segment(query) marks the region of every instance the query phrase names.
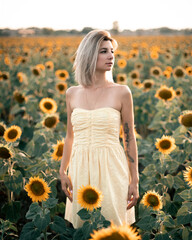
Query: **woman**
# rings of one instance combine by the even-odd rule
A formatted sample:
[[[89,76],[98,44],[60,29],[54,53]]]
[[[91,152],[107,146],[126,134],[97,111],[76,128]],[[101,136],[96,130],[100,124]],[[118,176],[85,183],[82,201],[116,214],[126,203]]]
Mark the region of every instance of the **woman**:
[[[74,64],[75,72],[75,78],[79,85],[71,87],[66,91],[67,119],[67,130],[61,163],[60,172],[62,188],[68,198],[67,199],[65,217],[76,228],[81,227],[83,223],[77,213],[81,208],[77,201],[77,190],[83,185],[85,186],[89,184],[97,188],[103,193],[104,197],[102,204],[101,212],[107,220],[112,221],[119,226],[124,222],[131,224],[135,221],[134,208],[139,197],[138,188],[139,175],[138,172],[138,163],[136,139],[134,132],[134,123],[133,104],[131,92],[128,86],[116,84],[112,79],[112,70],[114,63],[114,51],[117,47],[117,43],[110,35],[107,31],[95,30],[88,33],[81,42],[79,46]],[[119,141],[119,134],[120,124],[123,124],[124,134],[124,150]],[[69,171],[67,176],[67,169],[69,165]]]

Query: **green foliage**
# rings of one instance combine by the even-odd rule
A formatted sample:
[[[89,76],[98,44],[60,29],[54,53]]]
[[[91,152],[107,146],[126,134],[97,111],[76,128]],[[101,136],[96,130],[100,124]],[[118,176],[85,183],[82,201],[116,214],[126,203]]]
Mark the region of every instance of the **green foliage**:
[[[52,154],[54,145],[65,137],[67,120],[65,94],[61,94],[56,90],[55,85],[60,80],[56,79],[55,71],[59,69],[66,69],[69,73],[69,78],[65,81],[69,87],[75,84],[71,59],[75,52],[80,39],[74,37],[71,41],[67,38],[61,39],[27,39],[23,38],[16,41],[8,38],[6,43],[0,40],[0,62],[1,66],[0,73],[4,72],[9,75],[8,80],[0,79],[0,94],[1,98],[0,109],[1,122],[7,126],[18,125],[22,130],[21,138],[14,142],[7,143],[4,138],[0,136],[0,144],[8,146],[13,151],[13,157],[9,159],[0,159],[0,184],[1,200],[0,204],[1,230],[2,238],[29,239],[88,239],[92,230],[108,227],[110,222],[104,219],[99,208],[91,212],[84,209],[80,210],[78,216],[85,222],[81,228],[75,229],[69,227],[64,219],[65,207],[65,197],[59,185],[59,170],[60,162],[53,159]],[[127,84],[131,90],[133,96],[134,108],[135,128],[139,135],[137,139],[140,179],[140,200],[147,190],[155,190],[162,196],[163,208],[159,211],[155,211],[138,202],[135,227],[138,227],[143,240],[164,240],[168,239],[181,240],[192,240],[192,190],[184,179],[183,172],[187,167],[192,166],[192,133],[191,128],[186,128],[179,123],[178,119],[183,110],[191,110],[192,94],[191,84],[192,78],[189,74],[182,78],[175,78],[172,73],[169,80],[162,75],[158,78],[151,76],[150,69],[154,66],[158,66],[164,71],[168,65],[174,69],[177,65],[185,68],[185,64],[191,65],[192,59],[190,53],[186,59],[183,54],[191,49],[191,38],[180,39],[175,37],[173,41],[168,37],[165,42],[159,38],[142,39],[138,38],[131,39],[126,38],[118,39],[120,49],[126,54],[119,57],[126,58],[132,50],[138,52],[135,57],[129,57],[126,68],[120,69],[115,62],[113,74],[115,80],[118,73],[124,73],[127,77]],[[51,189],[48,201],[40,203],[32,203],[24,189],[25,184],[31,176],[40,176],[46,181]],[[41,111],[39,105],[40,100],[46,97],[54,99],[57,104],[57,111],[60,121],[55,128],[50,129],[43,126],[43,121],[47,114]],[[163,134],[175,138],[176,149],[168,155],[163,154],[156,149],[155,144],[157,138],[161,138]],[[156,98],[155,93],[163,84],[174,89],[182,88],[182,95],[168,102]],[[134,70],[137,63],[141,63],[144,67],[139,70],[141,84],[146,79],[152,79],[155,83],[149,91],[144,91],[143,87],[139,88],[134,85],[129,73]],[[34,76],[31,69],[38,64],[44,64],[48,61],[52,61],[54,65],[54,70],[41,70],[40,76]],[[152,48],[159,48],[159,59],[151,59],[150,54]],[[24,102],[18,102],[13,95],[16,90],[26,98]],[[25,78],[20,82],[17,76],[19,72],[25,73]],[[10,64],[5,64],[4,59],[10,57]],[[27,61],[16,63],[19,58]],[[166,58],[167,52],[171,55],[171,59]],[[146,47],[141,46],[146,43]]]

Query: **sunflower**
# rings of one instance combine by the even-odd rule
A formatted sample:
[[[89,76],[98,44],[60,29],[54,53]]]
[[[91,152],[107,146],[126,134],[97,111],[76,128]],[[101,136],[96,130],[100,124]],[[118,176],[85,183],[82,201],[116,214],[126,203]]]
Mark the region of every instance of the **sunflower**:
[[[59,119],[57,115],[53,114],[48,116],[43,120],[43,126],[44,126],[48,128],[55,128],[56,126],[59,121]]]
[[[51,61],[47,61],[45,64],[46,69],[50,70],[50,71],[54,69],[54,63]]]
[[[143,69],[144,65],[142,63],[138,62],[137,61],[134,65],[134,68],[140,71],[141,70]]]
[[[112,222],[111,224],[108,228],[104,228],[97,231],[95,230],[90,234],[91,238],[90,240],[127,240],[141,240],[141,236],[138,235],[138,233],[135,228],[134,228],[127,224],[124,224],[120,226],[115,226]]]
[[[13,96],[15,100],[19,103],[22,103],[26,101],[26,97],[20,93],[16,90],[15,92],[14,90]]]
[[[173,76],[176,78],[183,78],[186,74],[186,72],[184,68],[180,66],[178,66],[174,68],[173,71]]]
[[[161,152],[165,154],[170,154],[176,147],[175,143],[175,139],[173,137],[169,136],[167,136],[163,135],[161,139],[157,138],[156,141],[155,145],[157,149]]]
[[[57,78],[64,81],[68,78],[69,78],[69,73],[65,70],[56,70],[55,74]]]
[[[157,192],[153,191],[147,191],[144,195],[141,201],[141,203],[148,207],[152,207],[154,209],[152,210],[160,211],[158,210],[162,209],[163,205],[162,202],[162,198]]]
[[[192,110],[186,110],[188,111],[184,111],[179,117],[179,123],[188,128],[188,127],[192,127]]]
[[[192,67],[188,67],[184,70],[186,70],[187,75],[192,76]]]
[[[127,63],[128,62],[124,59],[119,59],[117,62],[118,67],[123,69],[124,68],[126,67]]]
[[[2,72],[1,76],[4,81],[5,79],[5,81],[9,79],[10,77],[10,76],[9,72],[4,72],[6,71]]]
[[[56,88],[59,92],[60,94],[64,94],[66,92],[67,88],[67,83],[65,82],[60,82],[56,84]]]
[[[17,75],[17,77],[20,83],[23,82],[23,73],[22,72],[18,72]]]
[[[162,85],[161,88],[156,91],[155,97],[161,99],[165,101],[171,101],[175,96],[176,95],[174,90],[173,87],[168,88],[166,85]]]
[[[6,129],[6,125],[2,122],[0,122],[0,137],[2,137],[3,136]]]
[[[150,54],[151,59],[158,59],[159,57],[159,55],[157,51],[151,51]]]
[[[55,149],[52,155],[51,155],[53,159],[57,161],[61,160],[63,153],[64,141],[64,137],[61,142],[61,140],[57,140],[57,145],[56,145],[52,148],[56,148]]]
[[[94,208],[97,208],[101,206],[101,202],[103,198],[103,196],[101,192],[97,189],[94,187],[90,185],[86,185],[88,186],[83,186],[78,189],[77,198],[78,203],[84,208],[86,208],[88,210],[93,211]]]
[[[27,191],[28,195],[32,200],[34,202],[38,202],[45,201],[49,198],[48,194],[51,192],[50,187],[48,187],[47,183],[42,179],[38,177],[30,177],[29,182],[29,183],[25,185],[25,191]]]
[[[40,76],[41,74],[41,69],[38,67],[33,67],[32,70],[33,75],[36,76]]]
[[[119,136],[122,140],[123,138],[123,128],[122,124],[120,125]]]
[[[11,63],[11,61],[9,57],[7,56],[5,56],[4,61],[5,65],[10,65]]]
[[[166,68],[167,72],[168,70],[171,74],[173,70],[171,66],[167,66]]]
[[[132,82],[135,87],[141,88],[143,86],[140,80],[138,79],[134,79],[133,82]]]
[[[145,79],[143,82],[144,91],[147,91],[151,89],[154,84],[154,81],[151,79]]]
[[[192,186],[192,167],[188,167],[187,166],[186,171],[183,172],[183,175],[186,182],[188,182],[188,184],[191,188]]]
[[[176,96],[179,97],[182,95],[183,91],[181,88],[177,88],[175,91]]]
[[[171,72],[167,70],[164,70],[163,72],[163,76],[165,76],[168,80],[171,76]]]
[[[38,64],[37,63],[36,68],[38,68],[42,71],[46,70],[45,69],[45,66],[42,64]]]
[[[56,100],[54,100],[51,98],[45,98],[41,99],[41,100],[39,104],[40,109],[45,113],[55,113],[57,110],[57,105],[55,101]]]
[[[8,146],[0,144],[0,158],[8,160],[6,159],[8,159],[12,157],[13,157],[13,153],[9,147],[8,149]]]
[[[156,77],[157,78],[161,76],[162,76],[163,73],[162,72],[161,68],[157,66],[153,66],[155,67],[151,67],[150,71],[150,75]]]
[[[20,139],[20,137],[22,133],[21,128],[18,126],[14,125],[10,127],[5,130],[4,135],[5,136],[3,136],[6,141],[9,142],[15,142],[19,137]]]
[[[117,73],[117,78],[116,82],[119,84],[126,84],[127,83],[127,79],[126,74],[123,74],[119,73],[118,75]]]
[[[132,80],[135,79],[139,79],[140,75],[139,71],[135,70],[134,70],[130,72],[129,75]]]
[[[3,80],[2,73],[0,70],[0,81],[2,81]]]

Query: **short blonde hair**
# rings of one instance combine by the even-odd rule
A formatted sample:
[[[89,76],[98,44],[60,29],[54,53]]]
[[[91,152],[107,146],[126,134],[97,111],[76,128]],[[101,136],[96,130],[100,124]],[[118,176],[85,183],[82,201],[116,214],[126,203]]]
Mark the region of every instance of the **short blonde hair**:
[[[76,55],[75,62],[74,60],[75,78],[76,82],[84,86],[91,86],[93,82],[93,77],[96,69],[96,65],[98,56],[99,48],[102,41],[111,41],[112,44],[114,48],[114,51],[117,47],[117,43],[115,39],[111,38],[111,36],[109,32],[102,30],[93,30],[86,35],[81,42],[77,50]]]

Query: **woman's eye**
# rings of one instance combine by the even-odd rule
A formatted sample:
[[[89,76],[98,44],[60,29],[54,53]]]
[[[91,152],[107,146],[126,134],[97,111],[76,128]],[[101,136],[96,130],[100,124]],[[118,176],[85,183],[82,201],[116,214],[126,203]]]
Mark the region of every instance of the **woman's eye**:
[[[108,51],[105,50],[103,51],[100,52],[102,53],[106,53]]]

